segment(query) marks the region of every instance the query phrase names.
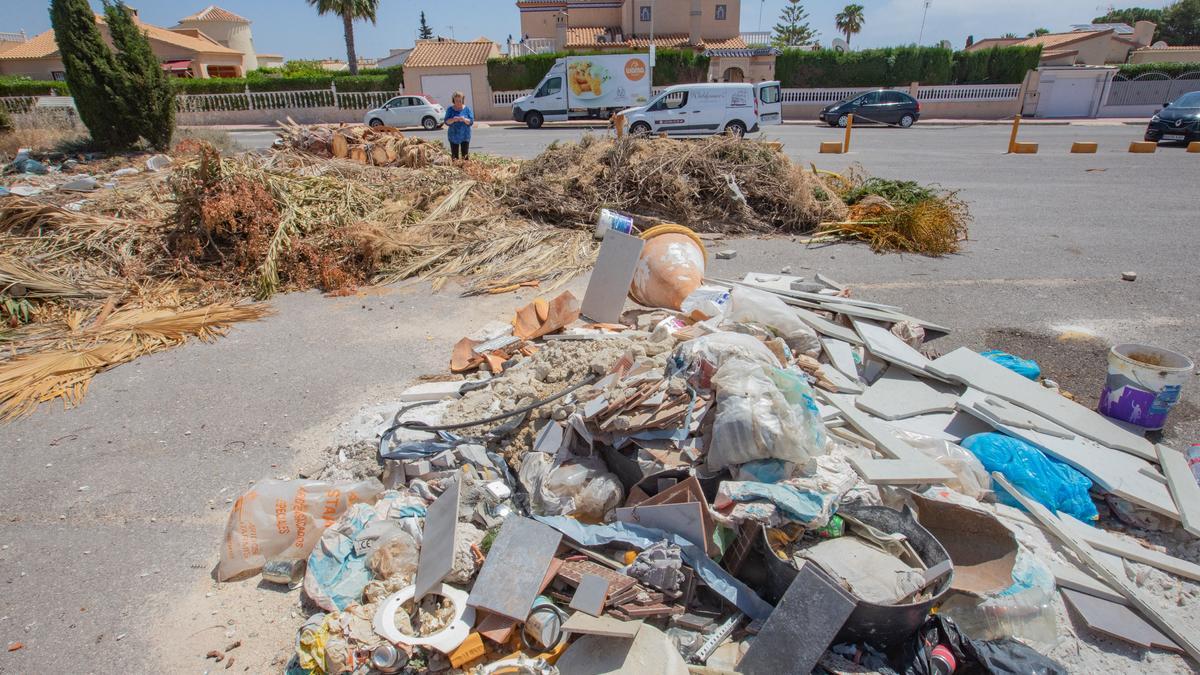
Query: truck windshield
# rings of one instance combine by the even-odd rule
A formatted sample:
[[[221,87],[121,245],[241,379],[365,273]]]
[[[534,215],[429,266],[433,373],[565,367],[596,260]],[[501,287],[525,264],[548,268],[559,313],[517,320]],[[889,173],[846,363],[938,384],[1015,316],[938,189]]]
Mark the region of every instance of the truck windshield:
[[[536,94],[537,97],[552,95],[561,92],[562,88],[562,77],[552,77],[544,82]]]

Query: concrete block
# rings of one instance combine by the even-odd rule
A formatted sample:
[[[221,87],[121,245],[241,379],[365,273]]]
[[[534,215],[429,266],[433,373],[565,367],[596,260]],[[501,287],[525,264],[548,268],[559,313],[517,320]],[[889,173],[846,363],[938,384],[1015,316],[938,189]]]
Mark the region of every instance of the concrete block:
[[[1135,141],[1130,144],[1128,152],[1133,153],[1148,154],[1155,153],[1157,149],[1157,143],[1148,141]]]
[[[1038,150],[1038,144],[1031,142],[1015,142],[1013,145],[1013,154],[1037,154]]]
[[[1070,152],[1074,154],[1095,154],[1098,150],[1098,143],[1094,142],[1073,142]]]
[[[399,400],[403,402],[434,400],[439,400],[447,398],[460,398],[459,389],[463,384],[463,380],[453,381],[433,382],[418,384],[407,389],[399,395]]]
[[[825,141],[820,144],[819,154],[841,154],[843,151],[841,142],[831,141]]]

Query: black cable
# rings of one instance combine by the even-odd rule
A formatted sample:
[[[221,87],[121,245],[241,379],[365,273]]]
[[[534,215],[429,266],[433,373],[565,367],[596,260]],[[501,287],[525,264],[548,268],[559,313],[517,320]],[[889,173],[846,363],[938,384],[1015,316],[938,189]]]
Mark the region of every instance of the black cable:
[[[385,436],[400,428],[428,432],[447,431],[472,427],[488,424],[522,414],[562,398],[582,387],[593,383],[598,379],[598,375],[593,374],[588,376],[581,381],[551,396],[516,409],[486,418],[478,420],[446,425],[429,425],[419,420],[405,421],[400,421],[384,432]],[[416,406],[408,406],[403,412]]]

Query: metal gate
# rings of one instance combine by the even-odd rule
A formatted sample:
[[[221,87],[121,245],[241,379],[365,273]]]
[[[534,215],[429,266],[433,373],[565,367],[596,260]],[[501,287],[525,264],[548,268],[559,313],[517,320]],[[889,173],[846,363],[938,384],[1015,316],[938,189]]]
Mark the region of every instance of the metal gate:
[[[1131,79],[1118,74],[1114,78],[1105,105],[1110,106],[1133,106],[1160,105],[1173,100],[1186,93],[1200,90],[1200,70],[1185,73],[1174,78],[1164,73],[1158,72],[1145,73]]]

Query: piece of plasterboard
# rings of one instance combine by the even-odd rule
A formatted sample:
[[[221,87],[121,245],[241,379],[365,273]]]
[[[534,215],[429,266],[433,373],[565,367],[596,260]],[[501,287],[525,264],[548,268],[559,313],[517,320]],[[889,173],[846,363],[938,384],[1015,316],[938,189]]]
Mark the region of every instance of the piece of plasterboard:
[[[607,637],[626,638],[632,639],[637,635],[643,624],[643,620],[629,621],[624,621],[608,616],[595,617],[582,612],[575,612],[562,625],[564,632],[583,635],[598,635]]]
[[[915,485],[938,484],[954,479],[954,473],[932,460],[925,461],[864,459],[848,456],[847,458],[865,482],[875,485]]]
[[[886,422],[890,427],[900,430],[908,431],[958,443],[969,436],[980,433],[987,433],[995,430],[992,426],[976,417],[960,411],[950,413],[935,413],[917,416]]]
[[[818,272],[815,275],[814,279],[820,283],[835,291],[844,291],[846,286]]]
[[[1001,487],[1009,492],[1031,515],[1043,529],[1048,531],[1075,554],[1087,567],[1107,584],[1122,594],[1133,608],[1158,629],[1182,647],[1195,662],[1200,663],[1200,647],[1189,634],[1176,628],[1154,601],[1148,599],[1141,590],[1121,574],[1110,569],[1101,563],[1091,545],[1075,536],[1064,526],[1062,521],[1041,504],[1015,487],[999,472],[992,472],[992,478]]]
[[[420,599],[429,591],[440,584],[451,571],[455,560],[455,545],[458,527],[458,519],[460,496],[460,482],[455,478],[450,485],[428,508],[424,524],[424,535],[419,557],[415,585],[415,598]]]
[[[744,279],[740,280],[727,279],[719,277],[712,277],[711,280],[719,283],[737,285],[752,286],[766,290],[787,298],[820,303],[835,302],[849,306],[898,313],[902,311],[900,307],[853,298],[800,291],[795,291],[788,289],[778,289],[757,285]],[[784,276],[782,275],[767,275],[771,276]]]
[[[1157,454],[1149,441],[1109,421],[1101,415],[966,348],[960,348],[929,363],[927,367],[929,372],[963,383],[973,388],[998,396],[1044,417],[1076,433],[1087,437],[1105,446],[1120,450],[1145,460],[1158,461]]]
[[[638,237],[610,229],[605,236],[582,301],[581,313],[593,321],[604,323],[619,323],[626,298],[637,269],[642,266],[639,262],[645,241]],[[643,274],[650,276],[647,269]]]
[[[894,459],[918,461],[923,460],[933,462],[919,450],[892,434],[886,424],[873,418],[857,408],[852,397],[822,392],[822,397],[839,411],[843,419],[851,426],[875,444],[876,449]]]
[[[1061,593],[1065,601],[1076,613],[1089,629],[1112,638],[1120,640],[1146,648],[1158,648],[1183,653],[1182,649],[1173,641],[1135,613],[1125,604],[1113,602],[1071,589],[1062,589]]]
[[[1123,596],[1095,577],[1071,565],[1049,562],[1048,564],[1055,579],[1056,583],[1059,587],[1084,593],[1113,602],[1121,604],[1129,603]]]
[[[996,396],[968,387],[957,403],[959,409],[968,412],[967,408],[974,408],[986,414],[988,418],[997,420],[1007,426],[1031,430],[1066,439],[1075,439],[1076,434],[1052,421]]]
[[[861,338],[850,328],[829,320],[809,310],[798,307],[791,307],[799,319],[818,333],[857,345],[863,344]]]
[[[538,521],[518,516],[509,516],[504,522],[473,585],[467,605],[521,621],[526,619],[563,535],[558,531]]]
[[[959,395],[956,387],[944,383],[919,378],[904,369],[896,368],[887,371],[856,400],[857,406],[877,417],[888,421],[919,415],[940,412],[951,412],[955,410]]]
[[[1185,530],[1194,536],[1200,536],[1200,488],[1187,460],[1182,453],[1159,443],[1156,447],[1160,460],[1160,465],[1167,480],[1168,488],[1180,513],[1182,524]]]
[[[861,395],[864,390],[864,386],[859,382],[857,378],[853,379],[847,376],[831,364],[823,364],[821,371],[825,379],[836,388],[837,393]]]
[[[805,278],[801,276],[797,276],[788,274],[775,274],[759,272],[747,272],[741,280],[741,283],[753,286],[764,290],[777,291],[791,291],[791,284],[794,282],[803,282]]]
[[[927,367],[932,361],[885,328],[873,322],[857,318],[851,318],[852,323],[872,355],[923,377],[930,378],[943,379],[928,372]]]
[[[985,411],[972,406],[968,412],[991,424],[998,430],[1035,446],[1054,458],[1068,464],[1088,477],[1105,490],[1143,507],[1177,520],[1181,517],[1166,485],[1147,477],[1141,470],[1150,465],[1138,457],[1103,446],[1082,436],[1067,439],[1027,429],[1007,426]]]
[[[821,339],[822,346],[831,363],[839,372],[856,381],[860,380],[856,360],[854,356],[854,349],[851,343],[835,338],[826,337]]]
[[[1067,514],[1059,513],[1058,518],[1064,528],[1074,536],[1085,541],[1095,549],[1148,565],[1190,579],[1200,581],[1200,565],[1144,547],[1124,539],[1115,534],[1082,522]]]

